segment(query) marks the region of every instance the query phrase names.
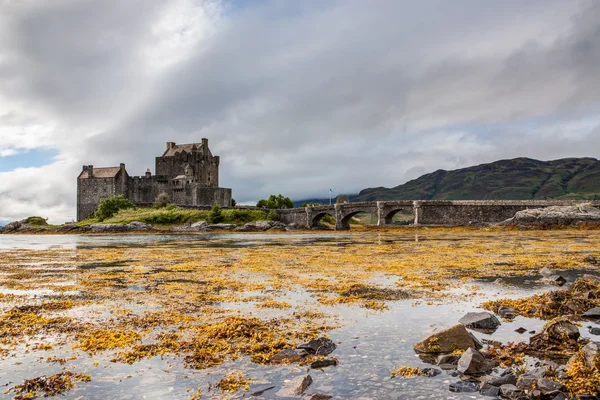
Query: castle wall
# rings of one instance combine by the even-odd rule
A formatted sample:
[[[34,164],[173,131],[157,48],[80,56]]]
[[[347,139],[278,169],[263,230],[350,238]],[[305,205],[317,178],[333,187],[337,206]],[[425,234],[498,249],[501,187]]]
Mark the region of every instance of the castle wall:
[[[98,205],[102,200],[119,194],[121,187],[115,178],[93,178],[91,179],[83,179],[78,181],[77,206],[77,219],[80,221],[91,215],[96,209]]]
[[[185,175],[185,167],[189,164],[194,170],[194,183],[198,183],[210,187],[218,187],[219,183],[219,166],[220,158],[217,156],[213,157],[208,154],[199,153],[187,153],[183,152],[176,156],[160,157],[156,157],[156,175],[161,177],[172,178],[181,175]]]

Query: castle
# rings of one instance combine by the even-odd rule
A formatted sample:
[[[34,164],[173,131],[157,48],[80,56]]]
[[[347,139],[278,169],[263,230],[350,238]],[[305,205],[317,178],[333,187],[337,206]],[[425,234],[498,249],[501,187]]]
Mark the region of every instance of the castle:
[[[151,206],[159,194],[166,193],[169,199],[169,203],[189,208],[212,206],[214,202],[223,207],[230,207],[232,200],[232,189],[219,187],[219,170],[220,156],[213,156],[208,146],[208,140],[203,138],[200,144],[186,144],[178,145],[173,142],[167,142],[165,151],[162,156],[156,157],[155,176],[148,169],[145,176],[130,177],[125,168],[125,164],[115,167],[96,168],[92,165],[83,166],[83,170],[77,178],[77,217],[78,221],[85,219],[95,211],[101,200],[121,194],[137,206]]]

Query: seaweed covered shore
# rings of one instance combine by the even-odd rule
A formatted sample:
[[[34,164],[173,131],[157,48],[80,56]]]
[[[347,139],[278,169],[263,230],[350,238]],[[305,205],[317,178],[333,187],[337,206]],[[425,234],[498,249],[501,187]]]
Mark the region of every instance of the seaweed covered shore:
[[[156,393],[182,398],[236,398],[255,394],[254,398],[276,398],[283,395],[318,398],[413,398],[427,394],[441,398],[492,394],[506,398],[551,398],[543,396],[595,396],[600,378],[593,338],[600,330],[593,315],[600,299],[600,232],[592,230],[528,231],[464,228],[422,229],[337,233],[176,236],[41,236],[35,245],[4,241],[0,249],[0,380],[8,397],[27,398],[64,394],[71,397],[99,398]],[[443,351],[440,332],[453,328],[458,323],[472,340]],[[470,313],[489,314],[483,328],[464,316]],[[515,377],[514,388],[491,384],[508,375]],[[415,350],[424,338],[430,338],[424,352]],[[544,394],[539,385],[550,387]]]

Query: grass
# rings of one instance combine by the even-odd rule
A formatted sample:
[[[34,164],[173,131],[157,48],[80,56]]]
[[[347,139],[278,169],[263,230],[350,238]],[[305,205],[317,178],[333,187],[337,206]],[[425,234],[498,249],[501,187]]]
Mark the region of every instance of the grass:
[[[206,210],[192,210],[173,207],[174,208],[137,208],[122,210],[112,217],[102,221],[92,218],[87,219],[79,223],[80,226],[97,223],[110,224],[127,224],[136,221],[147,223],[156,226],[192,223],[202,221],[207,221],[209,216],[210,211]],[[268,220],[267,213],[259,210],[234,210],[222,210],[223,223],[241,224],[261,220]]]

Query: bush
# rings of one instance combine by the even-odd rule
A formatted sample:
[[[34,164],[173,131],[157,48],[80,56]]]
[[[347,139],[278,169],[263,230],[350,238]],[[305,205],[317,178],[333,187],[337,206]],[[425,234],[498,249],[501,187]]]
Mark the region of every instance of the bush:
[[[38,226],[43,226],[48,225],[47,221],[48,220],[38,216],[33,216],[29,217],[24,221],[26,224]]]
[[[294,208],[293,203],[289,197],[285,197],[280,194],[278,195],[271,195],[268,200],[262,199],[257,203],[257,207],[273,209],[290,208]]]
[[[169,198],[167,193],[163,192],[156,197],[154,204],[154,207],[158,209],[166,207],[169,203]]]
[[[272,221],[274,221],[276,222],[280,220],[279,215],[275,210],[271,210],[267,215],[267,218]]]
[[[208,216],[208,222],[211,223],[222,223],[224,220],[221,209],[215,201],[213,205],[213,206]]]
[[[121,195],[108,198],[101,201],[94,215],[97,220],[102,221],[115,215],[121,210],[132,208],[135,206],[127,199]]]
[[[237,204],[235,199],[232,199],[231,202],[231,206],[233,207],[237,206],[235,205]]]

